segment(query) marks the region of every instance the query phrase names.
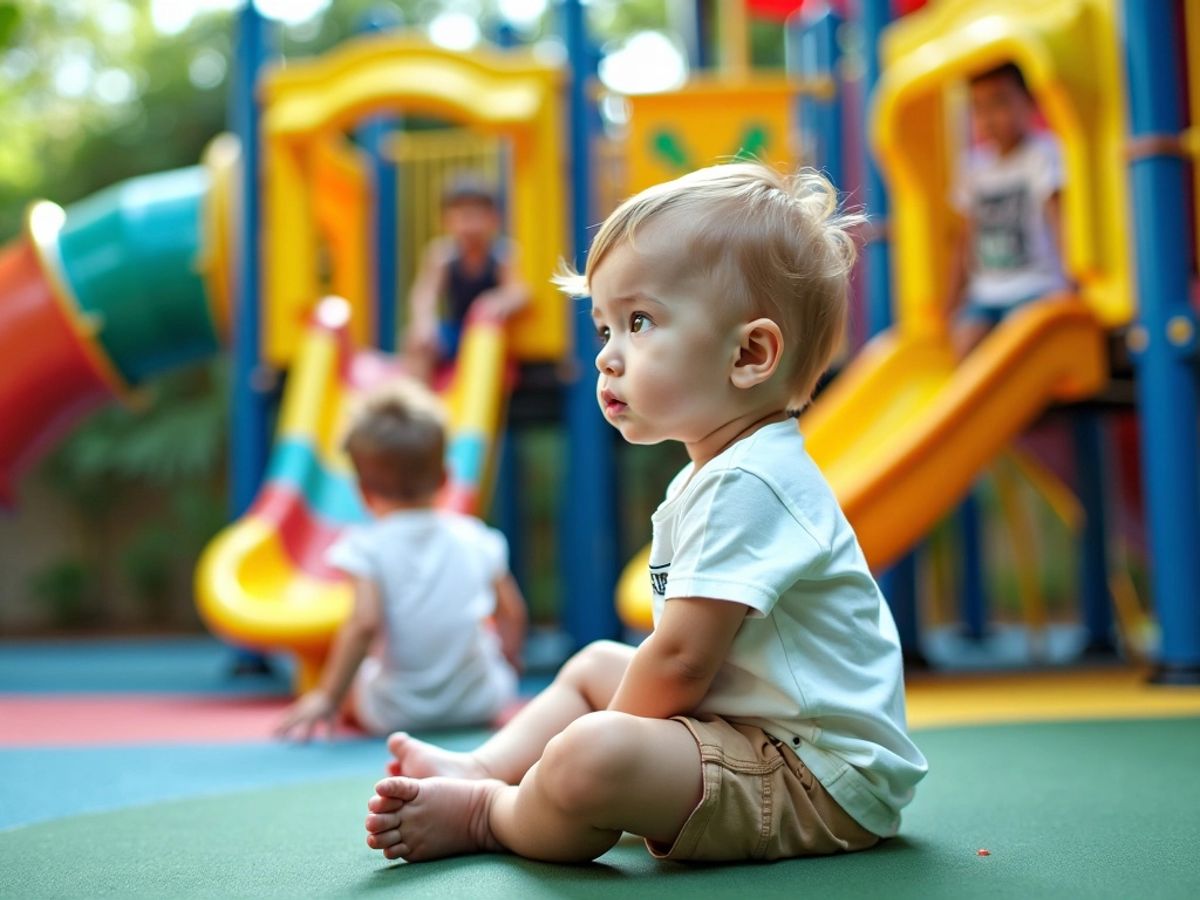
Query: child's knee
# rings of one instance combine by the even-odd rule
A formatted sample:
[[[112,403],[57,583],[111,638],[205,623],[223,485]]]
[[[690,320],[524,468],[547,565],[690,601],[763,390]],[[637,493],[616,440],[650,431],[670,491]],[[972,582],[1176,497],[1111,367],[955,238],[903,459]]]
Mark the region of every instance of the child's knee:
[[[548,743],[538,766],[539,779],[552,802],[564,811],[583,813],[608,807],[623,784],[623,776],[631,764],[630,754],[636,747],[636,741],[631,734],[633,718],[622,713],[599,711],[584,716],[574,721]]]
[[[628,656],[628,647],[609,640],[599,640],[589,644],[573,655],[563,666],[560,672],[560,677],[575,685],[593,683],[598,677],[603,677]]]

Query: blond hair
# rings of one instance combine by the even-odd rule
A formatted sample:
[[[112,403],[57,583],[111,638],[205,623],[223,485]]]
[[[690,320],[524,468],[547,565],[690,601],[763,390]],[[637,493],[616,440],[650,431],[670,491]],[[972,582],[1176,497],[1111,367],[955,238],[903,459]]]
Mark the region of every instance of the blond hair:
[[[769,317],[779,325],[785,341],[783,370],[792,390],[791,405],[798,410],[808,403],[818,379],[828,366],[841,340],[847,315],[848,278],[857,254],[851,231],[864,217],[838,210],[837,190],[821,173],[807,168],[788,176],[757,162],[738,162],[705,168],[647,189],[625,201],[606,219],[592,243],[583,275],[565,267],[554,280],[561,289],[574,297],[588,296],[593,275],[613,248],[627,242],[634,246],[638,230],[649,224],[675,229],[681,253],[699,275],[711,277],[723,296],[739,306],[738,314]]]
[[[354,412],[342,446],[352,461],[360,487],[363,491],[387,500],[402,502],[420,502],[431,498],[444,481],[445,420],[442,408],[436,397],[420,384],[408,378],[391,382],[367,394]]]

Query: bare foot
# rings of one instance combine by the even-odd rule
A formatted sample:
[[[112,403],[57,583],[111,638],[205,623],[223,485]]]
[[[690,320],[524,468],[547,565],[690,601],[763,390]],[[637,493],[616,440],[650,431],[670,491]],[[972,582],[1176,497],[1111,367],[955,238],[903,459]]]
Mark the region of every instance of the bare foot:
[[[366,817],[367,846],[383,851],[386,858],[416,862],[469,853],[500,852],[504,849],[492,834],[489,821],[491,799],[504,784],[495,780],[468,780],[453,778],[433,777],[420,780],[404,777],[392,777],[381,780],[375,787],[376,793],[367,803],[371,813]]]
[[[475,780],[490,778],[490,775],[472,754],[447,750],[414,738],[404,732],[394,732],[387,740],[388,749],[395,758],[387,764],[387,771],[393,775],[420,778],[443,776]]]

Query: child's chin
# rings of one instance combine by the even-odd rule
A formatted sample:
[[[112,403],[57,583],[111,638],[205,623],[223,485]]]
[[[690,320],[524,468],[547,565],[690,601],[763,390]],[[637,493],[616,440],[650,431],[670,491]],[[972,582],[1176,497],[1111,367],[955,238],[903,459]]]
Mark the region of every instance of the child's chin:
[[[656,445],[666,439],[663,435],[651,433],[644,429],[628,423],[618,423],[616,427],[625,441],[635,445]]]

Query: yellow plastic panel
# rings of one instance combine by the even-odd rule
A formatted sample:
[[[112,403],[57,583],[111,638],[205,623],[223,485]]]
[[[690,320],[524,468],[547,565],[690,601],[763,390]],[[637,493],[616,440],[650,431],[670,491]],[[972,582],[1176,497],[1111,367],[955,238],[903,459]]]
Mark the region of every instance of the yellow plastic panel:
[[[511,349],[518,358],[552,360],[564,354],[567,334],[567,304],[548,281],[564,251],[565,230],[559,70],[537,62],[526,52],[456,54],[413,37],[376,35],[357,38],[313,61],[291,63],[264,81],[264,166],[266,181],[264,353],[275,364],[285,364],[299,343],[307,310],[320,292],[315,205],[315,155],[322,142],[351,128],[366,115],[389,112],[428,115],[460,123],[509,138],[513,178],[509,196],[513,237],[520,246],[523,274],[533,290],[533,301],[511,325]],[[354,309],[352,333],[361,340],[370,314],[361,303]]]
[[[357,341],[366,343],[375,332],[375,312],[371,303],[370,278],[371,242],[368,233],[370,197],[365,155],[341,135],[331,135],[315,147],[313,155],[314,211],[317,231],[329,252],[330,292],[348,300],[353,308],[361,311],[358,321],[363,327],[353,335]]]
[[[1018,64],[1063,147],[1066,175],[1064,194],[1065,262],[1081,286],[1083,297],[1107,326],[1120,325],[1132,319],[1134,306],[1131,292],[1124,148],[1124,93],[1112,0],[941,0],[895,23],[887,30],[882,48],[883,72],[873,102],[873,140],[892,195],[897,324],[906,332],[927,333],[938,329],[948,271],[945,246],[951,229],[948,196],[950,157],[944,145],[943,94],[951,83],[1009,60]]]
[[[910,338],[897,331],[878,337],[800,423],[808,450],[827,476],[873,568],[885,568],[918,541],[966,492],[980,471],[1049,404],[1088,397],[1102,387],[1108,376],[1104,331],[1093,312],[1076,298],[1051,298],[1026,307],[999,326],[956,370],[947,347],[937,347],[922,337]],[[626,624],[647,629],[650,622],[650,596],[644,556],[638,557],[621,577],[618,607]]]
[[[207,548],[198,567],[198,594],[207,623],[218,633],[255,647],[288,649],[298,653],[321,654],[327,648],[331,637],[350,612],[352,597],[348,583],[318,580],[294,568],[278,534],[268,522],[250,515],[222,531]]]
[[[786,171],[794,167],[798,155],[790,143],[792,112],[797,92],[795,84],[782,77],[759,77],[754,79],[694,81],[677,91],[629,96],[628,189],[630,195],[660,182],[671,180],[697,168],[726,161],[743,152]]]
[[[215,329],[220,339],[227,343],[230,338],[232,280],[234,276],[232,246],[237,178],[241,162],[240,143],[234,134],[223,133],[212,140],[204,151],[202,161],[209,175],[211,186],[202,208],[202,233],[200,263]]]

